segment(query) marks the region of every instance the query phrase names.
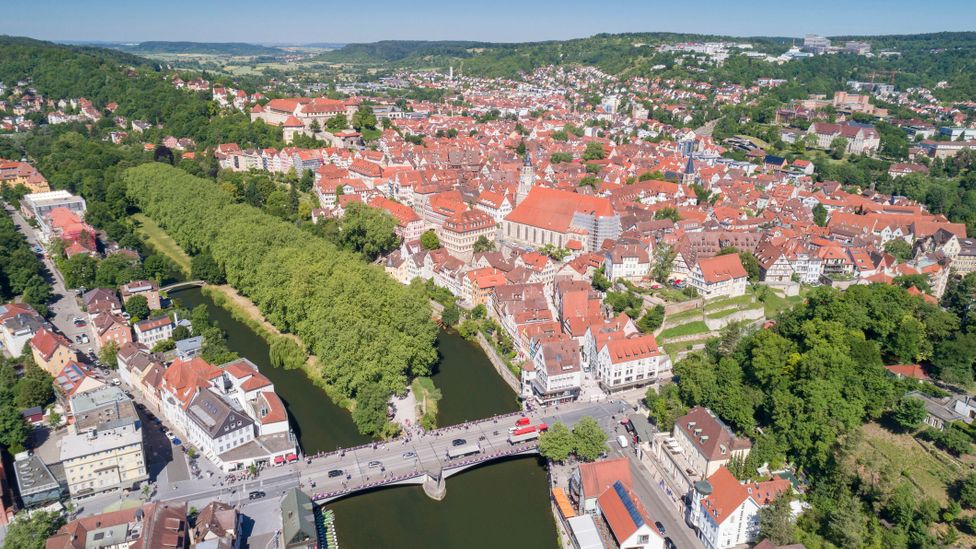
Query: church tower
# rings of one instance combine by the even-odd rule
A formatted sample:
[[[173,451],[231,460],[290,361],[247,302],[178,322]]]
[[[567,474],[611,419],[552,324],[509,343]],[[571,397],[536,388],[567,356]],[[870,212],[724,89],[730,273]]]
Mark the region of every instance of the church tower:
[[[689,155],[682,177],[682,184],[689,185],[694,184],[698,182],[698,176],[696,167],[693,160],[692,156]]]
[[[534,184],[535,178],[534,170],[529,153],[526,153],[523,166],[521,170],[520,178],[516,198],[516,205],[522,202],[522,201],[528,194]]]

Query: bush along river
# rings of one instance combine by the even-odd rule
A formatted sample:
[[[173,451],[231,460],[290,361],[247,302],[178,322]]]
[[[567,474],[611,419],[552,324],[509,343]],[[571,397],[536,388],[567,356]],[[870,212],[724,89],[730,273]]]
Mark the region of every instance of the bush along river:
[[[419,486],[385,488],[330,503],[326,507],[335,511],[339,545],[353,549],[379,547],[446,549],[460,548],[548,548],[557,546],[557,536],[549,502],[545,466],[538,457],[524,457],[490,464],[461,473],[447,480],[447,497],[439,502],[429,499]],[[312,453],[363,444],[369,439],[359,434],[348,412],[333,403],[299,371],[271,367],[268,343],[247,325],[235,319],[197,287],[174,292],[170,295],[190,310],[200,304],[206,305],[212,321],[227,333],[227,344],[230,349],[255,363],[272,382],[288,410],[292,426],[305,453]],[[437,341],[440,360],[434,368],[433,381],[443,395],[438,406],[437,424],[443,426],[518,410],[516,396],[495,371],[481,349],[452,331],[441,331]]]

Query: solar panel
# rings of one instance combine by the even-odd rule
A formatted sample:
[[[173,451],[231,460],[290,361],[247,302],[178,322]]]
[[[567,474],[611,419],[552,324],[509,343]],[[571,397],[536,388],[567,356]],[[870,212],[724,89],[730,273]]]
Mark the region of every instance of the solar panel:
[[[629,514],[634,524],[639,527],[645,524],[643,518],[636,508],[636,504],[631,498],[622,484],[618,479],[613,486]]]

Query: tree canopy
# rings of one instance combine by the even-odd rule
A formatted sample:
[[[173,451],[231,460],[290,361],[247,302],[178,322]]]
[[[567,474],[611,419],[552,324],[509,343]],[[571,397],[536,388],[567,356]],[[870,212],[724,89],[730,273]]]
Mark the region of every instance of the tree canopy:
[[[424,293],[395,283],[384,271],[290,224],[248,205],[235,203],[233,197],[213,182],[188,175],[181,170],[157,163],[140,166],[126,173],[127,192],[137,206],[160,225],[191,255],[206,250],[224,271],[228,282],[252,300],[271,323],[285,332],[295,333],[317,357],[325,380],[337,388],[341,394],[353,397],[369,386],[379,385],[386,394],[404,390],[410,377],[429,374],[436,357],[435,341],[436,331]]]

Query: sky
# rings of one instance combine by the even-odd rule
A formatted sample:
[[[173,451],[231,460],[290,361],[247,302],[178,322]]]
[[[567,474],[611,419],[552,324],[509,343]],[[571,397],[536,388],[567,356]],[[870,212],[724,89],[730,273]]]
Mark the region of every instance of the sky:
[[[907,34],[946,31],[976,30],[976,0],[714,0],[361,0],[355,1],[305,0],[0,0],[0,33],[56,41],[113,41],[134,42],[154,40],[212,42],[286,43],[335,43],[368,42],[387,39],[464,40],[515,42],[585,37],[600,33],[665,31],[742,36],[802,36],[808,33],[827,35],[874,34]]]

